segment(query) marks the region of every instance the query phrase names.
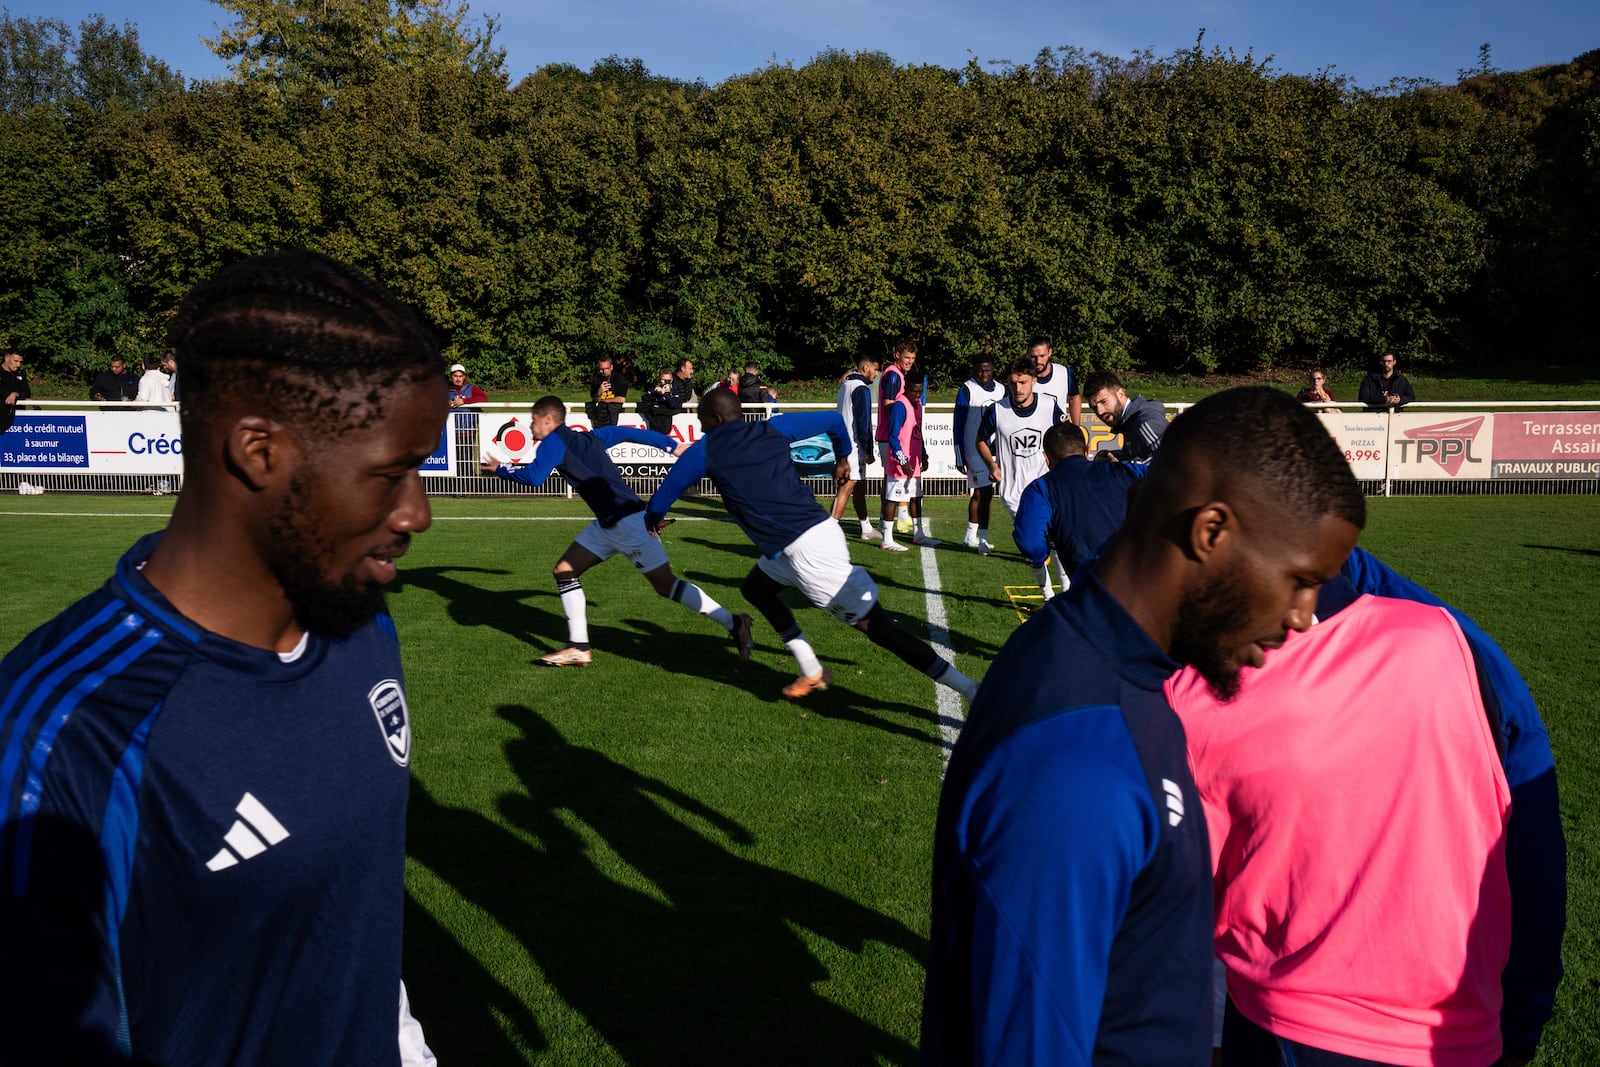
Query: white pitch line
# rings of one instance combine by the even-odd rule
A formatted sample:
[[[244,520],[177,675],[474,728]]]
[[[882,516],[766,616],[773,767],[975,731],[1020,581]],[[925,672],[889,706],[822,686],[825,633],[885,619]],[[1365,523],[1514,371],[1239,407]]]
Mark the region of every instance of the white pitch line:
[[[920,551],[925,594],[926,613],[930,642],[936,653],[953,664],[954,660],[936,556],[932,549],[924,547]],[[944,760],[947,764],[964,722],[964,715],[961,696],[947,686],[936,684],[936,715],[938,720]]]

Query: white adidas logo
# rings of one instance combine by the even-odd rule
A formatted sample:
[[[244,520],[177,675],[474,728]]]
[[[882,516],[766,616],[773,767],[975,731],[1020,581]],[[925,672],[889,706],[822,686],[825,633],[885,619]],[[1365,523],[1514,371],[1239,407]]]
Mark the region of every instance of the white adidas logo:
[[[1162,784],[1166,797],[1169,825],[1175,827],[1180,823],[1184,815],[1184,806],[1181,788],[1172,780],[1163,778]]]
[[[205,864],[209,870],[215,872],[234,866],[242,859],[248,860],[285,840],[290,834],[253,794],[246,792],[235,809],[240,818],[235,820],[224,838],[227,847],[221,849]]]

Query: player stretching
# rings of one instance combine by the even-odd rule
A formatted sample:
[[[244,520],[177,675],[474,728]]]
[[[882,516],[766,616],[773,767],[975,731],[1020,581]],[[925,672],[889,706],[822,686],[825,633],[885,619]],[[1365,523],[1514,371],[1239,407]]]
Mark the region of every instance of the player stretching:
[[[789,608],[779,599],[784,585],[798,588],[813,604],[862,631],[873,641],[940,683],[971,699],[977,685],[927,645],[898,626],[878,604],[878,588],[864,568],[851,565],[842,529],[824,511],[793,468],[789,443],[827,432],[839,458],[836,479],[846,465],[853,445],[837,412],[799,413],[779,416],[765,422],[744,422],[738,397],[719,390],[704,397],[699,408],[703,437],[682,454],[651,500],[644,522],[654,532],[674,501],[703,477],[710,476],[733,519],[763,554],[742,584],[741,591],[772,625],[800,665],[800,676],[782,691],[786,697],[799,698],[832,682],[832,674],[821,664]]]
[[[540,658],[551,666],[589,665],[592,660],[581,574],[615,554],[623,554],[642,572],[656,592],[714,620],[734,637],[741,659],[749,660],[752,617],[732,614],[694,584],[675,577],[661,542],[646,531],[642,516],[645,505],[628,486],[605,450],[623,442],[647,445],[674,454],[681,445],[666,435],[632,427],[604,426],[584,434],[565,426],[566,404],[554,395],[541,398],[533,406],[529,434],[540,444],[531,467],[512,467],[485,460],[481,466],[501,477],[535,486],[542,485],[553,471],[559,471],[597,516],[577,537],[554,566],[553,573],[568,622],[569,645]]]

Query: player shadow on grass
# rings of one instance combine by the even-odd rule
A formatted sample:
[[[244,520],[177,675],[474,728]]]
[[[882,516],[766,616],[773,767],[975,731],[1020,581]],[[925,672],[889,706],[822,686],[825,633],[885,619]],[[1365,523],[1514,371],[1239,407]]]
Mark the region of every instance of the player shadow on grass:
[[[738,661],[725,635],[711,637],[668,630],[643,618],[623,620],[627,628],[590,626],[598,656],[613,654],[701,679],[732,685],[758,698],[782,704],[781,688],[793,679],[793,674],[771,666],[768,661],[777,657],[787,668],[792,662],[782,644],[773,640],[762,643],[761,623],[757,623],[755,651],[749,664]],[[927,743],[937,742],[925,727],[899,722],[872,713],[894,713],[914,720],[931,721],[930,709],[906,703],[889,703],[856,693],[840,682],[847,681],[846,672],[856,668],[855,661],[823,656],[834,668],[837,681],[827,690],[808,697],[802,702],[803,709],[823,718],[852,722]],[[888,655],[867,650],[865,655]],[[862,648],[871,649],[863,640]]]
[[[453,575],[506,575],[512,572],[501,569],[443,566],[404,569],[398,572],[391,591],[398,593],[410,586],[428,590],[445,601],[450,620],[464,627],[488,626],[529,645],[559,647],[565,631],[564,617],[558,612],[546,611],[523,602],[531,597],[557,598],[554,590],[530,589],[504,590],[487,589]]]
[[[501,823],[477,812],[441,806],[414,778],[409,827],[409,853],[521,942],[553,988],[626,1062],[634,1064],[911,1063],[914,1047],[821,996],[815,986],[831,977],[796,930],[810,930],[860,957],[858,970],[885,956],[868,941],[921,961],[927,944],[904,925],[805,879],[742,858],[729,848],[750,843],[741,825],[661,781],[641,775],[598,751],[568,744],[552,725],[526,706],[502,706],[497,713],[522,733],[506,743],[506,757],[524,789],[501,795]],[[408,983],[426,967],[432,989],[481,983],[482,965],[449,954],[410,961]],[[470,1029],[491,1027],[482,1011],[427,1021],[437,1050],[484,1044]],[[867,982],[903,980],[904,963],[885,961],[885,976]],[[412,999],[423,1012],[420,984]]]

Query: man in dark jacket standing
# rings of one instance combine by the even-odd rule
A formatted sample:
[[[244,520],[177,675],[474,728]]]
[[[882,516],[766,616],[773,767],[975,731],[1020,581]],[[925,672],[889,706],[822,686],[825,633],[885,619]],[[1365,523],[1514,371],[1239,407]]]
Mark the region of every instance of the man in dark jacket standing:
[[[671,435],[674,414],[683,408],[683,401],[679,396],[674,384],[676,380],[671,372],[663,370],[657,377],[655,385],[644,393],[637,403],[637,410],[647,428],[657,433]]]
[[[1113,372],[1101,371],[1087,376],[1082,391],[1083,397],[1106,426],[1123,437],[1124,447],[1113,450],[1100,450],[1096,458],[1149,462],[1154,455],[1169,423],[1162,404],[1139,395],[1130,400],[1127,396],[1122,382]]]
[[[108,370],[101,372],[94,380],[91,386],[90,400],[111,402],[130,401],[137,399],[140,374],[128,371],[124,357],[118,355],[111,358]]]
[[[1415,400],[1414,392],[1409,382],[1398,370],[1396,356],[1391,352],[1385,352],[1381,359],[1381,370],[1367,374],[1361,385],[1358,396],[1359,401],[1372,408],[1382,408],[1397,409]]]
[[[622,412],[630,382],[625,372],[615,367],[610,357],[602,357],[597,361],[596,370],[590,381],[591,400],[586,406],[586,412],[593,427],[617,425],[619,416]]]
[[[21,369],[22,357],[20,353],[13,351],[5,354],[0,360],[0,433],[5,432],[12,425],[16,403],[31,398],[31,391],[26,378]]]

